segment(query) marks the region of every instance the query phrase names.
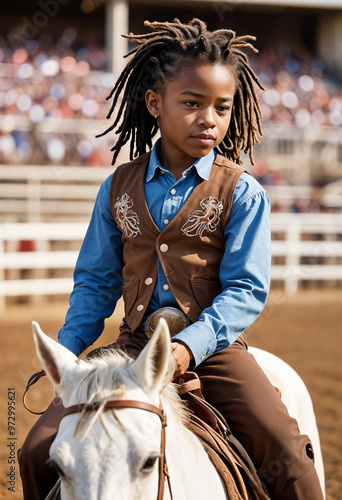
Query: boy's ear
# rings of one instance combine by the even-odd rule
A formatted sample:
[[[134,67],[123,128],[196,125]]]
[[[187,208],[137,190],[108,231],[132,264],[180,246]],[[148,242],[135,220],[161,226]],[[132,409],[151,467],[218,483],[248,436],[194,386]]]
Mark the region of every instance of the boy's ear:
[[[152,116],[157,117],[158,117],[160,113],[160,109],[161,95],[152,90],[153,89],[149,89],[146,91],[145,98],[145,102],[148,110]]]

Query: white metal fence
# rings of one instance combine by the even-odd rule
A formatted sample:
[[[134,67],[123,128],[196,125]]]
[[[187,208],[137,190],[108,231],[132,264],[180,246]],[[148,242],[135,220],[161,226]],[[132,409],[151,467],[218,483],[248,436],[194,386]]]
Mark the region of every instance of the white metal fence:
[[[86,223],[0,223],[0,300],[4,305],[6,297],[70,294],[72,288],[72,271],[76,262],[78,252],[87,227]],[[342,287],[342,214],[296,214],[274,213],[271,217],[273,255],[272,272],[272,281],[281,284],[287,293],[295,293],[304,281],[333,281]]]

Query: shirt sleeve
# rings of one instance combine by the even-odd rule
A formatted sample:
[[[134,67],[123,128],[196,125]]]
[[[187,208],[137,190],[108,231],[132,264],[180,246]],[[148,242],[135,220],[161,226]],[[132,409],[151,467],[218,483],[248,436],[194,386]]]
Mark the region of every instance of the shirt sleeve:
[[[270,203],[267,194],[258,182],[252,177],[243,172],[236,187],[229,221],[225,229],[225,250],[220,269],[220,280],[222,284],[222,292],[214,300],[211,306],[203,311],[198,321],[192,324],[180,333],[173,337],[173,341],[180,341],[188,346],[192,353],[194,358],[191,363],[190,367],[194,368],[202,361],[215,352],[224,349],[233,343],[247,327],[253,323],[261,312],[265,304],[269,289],[271,260],[271,244],[269,216],[270,212]]]
[[[58,333],[58,342],[72,351],[75,355],[79,355],[99,337],[103,331],[105,318],[111,316],[118,300],[122,294],[122,270],[123,266],[121,234],[111,214],[109,203],[109,192],[112,175],[102,185],[97,196],[92,215],[84,240],[82,244],[74,272],[74,287],[70,296],[69,307],[66,316],[65,323]]]

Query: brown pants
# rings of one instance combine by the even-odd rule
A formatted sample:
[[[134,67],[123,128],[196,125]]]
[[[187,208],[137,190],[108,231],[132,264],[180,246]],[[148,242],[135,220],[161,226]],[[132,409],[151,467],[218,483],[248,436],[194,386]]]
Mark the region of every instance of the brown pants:
[[[199,365],[195,371],[202,380],[204,397],[220,411],[229,424],[233,433],[241,442],[251,457],[262,480],[265,484],[272,500],[324,500],[313,462],[312,448],[308,437],[299,433],[297,422],[290,417],[278,394],[247,349],[247,344],[243,334],[237,341],[228,348],[214,354]],[[51,444],[55,437],[63,409],[60,399],[56,398],[30,431],[19,453],[19,462],[25,500],[43,500],[56,482],[56,475],[46,464]],[[134,335],[122,328],[116,343],[91,352],[90,356],[96,355],[103,349],[120,347],[133,357],[137,357],[146,343],[146,336],[138,331]]]

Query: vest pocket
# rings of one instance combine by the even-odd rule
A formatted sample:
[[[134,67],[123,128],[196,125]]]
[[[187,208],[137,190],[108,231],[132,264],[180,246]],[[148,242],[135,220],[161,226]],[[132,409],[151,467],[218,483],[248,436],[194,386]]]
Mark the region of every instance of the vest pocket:
[[[216,296],[220,294],[222,289],[221,281],[211,280],[207,280],[202,278],[194,277],[195,278],[190,278],[190,282],[193,294],[195,299],[200,306],[202,310],[212,305],[212,303]]]
[[[135,279],[128,282],[126,282],[123,286],[123,298],[124,302],[125,316],[129,315],[136,301],[138,295],[139,285],[139,279]]]

